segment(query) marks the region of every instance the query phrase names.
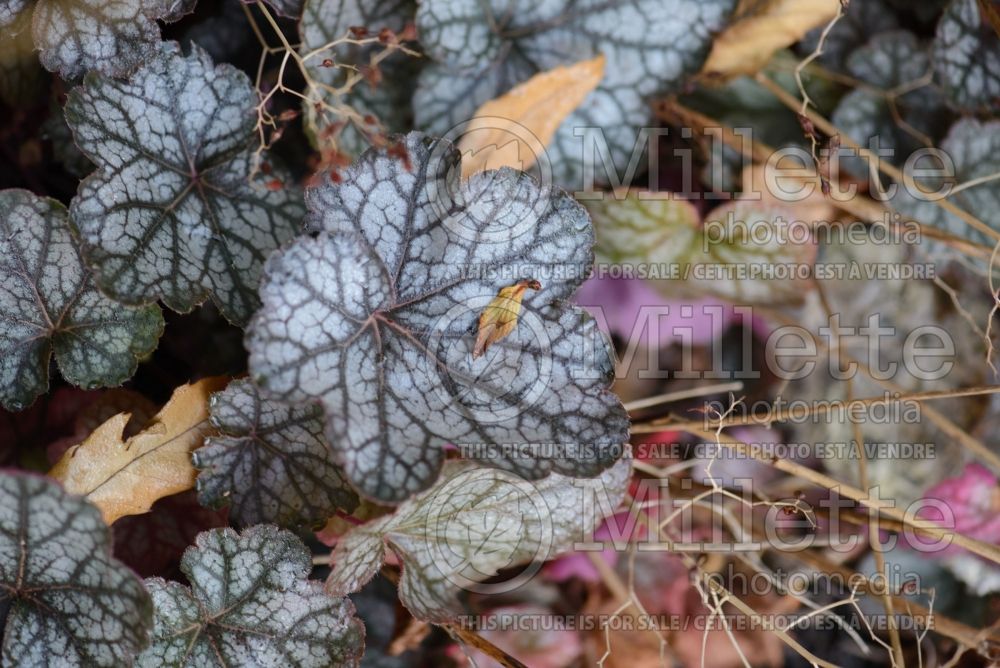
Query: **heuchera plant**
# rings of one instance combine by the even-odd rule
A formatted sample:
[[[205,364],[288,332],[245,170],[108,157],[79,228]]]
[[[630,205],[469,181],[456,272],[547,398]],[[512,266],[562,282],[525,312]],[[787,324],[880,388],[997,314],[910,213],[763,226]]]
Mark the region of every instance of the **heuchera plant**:
[[[616,351],[601,324],[668,365],[679,356],[659,339],[666,327],[697,329],[687,343],[704,347],[738,327],[765,337],[781,318],[811,326],[820,307],[867,317],[877,306],[899,324],[938,317],[931,281],[900,281],[872,293],[873,281],[828,280],[820,296],[816,277],[704,279],[712,267],[812,267],[840,252],[833,244],[777,241],[778,221],[815,206],[832,218],[834,205],[821,195],[804,204],[776,198],[701,204],[661,195],[678,180],[659,150],[674,141],[695,145],[699,169],[750,185],[764,173],[736,172],[734,147],[708,152],[698,138],[654,133],[683,107],[686,121],[745,120],[779,142],[808,146],[825,189],[833,179],[816,151],[878,135],[898,152],[937,145],[949,152],[965,210],[919,201],[901,190],[883,203],[937,230],[927,246],[935,255],[978,248],[960,270],[983,273],[1000,224],[1000,18],[980,0],[935,1],[904,20],[882,0],[828,3],[842,20],[822,27],[786,2],[719,0],[87,0],[0,0],[0,663],[4,666],[405,666],[404,654],[432,636],[436,662],[469,645],[471,655],[519,665],[485,637],[517,647],[503,628],[476,635],[462,617],[640,610],[671,613],[731,601],[722,589],[705,589],[697,607],[693,584],[704,561],[678,552],[665,561],[644,553],[636,595],[635,560],[585,542],[661,537],[666,527],[648,523],[624,539],[620,528],[644,511],[640,480],[694,470],[698,485],[727,484],[739,471],[701,461],[632,463],[630,431],[672,439],[706,432],[660,419],[701,390],[687,385],[674,394],[641,376],[616,378]],[[894,476],[897,491],[952,499],[970,536],[998,543],[996,472],[975,466],[934,488],[921,465]],[[544,152],[488,168],[491,146],[463,143],[487,102],[545,138]],[[814,50],[809,64],[730,82],[731,72],[706,71],[727,40],[786,63],[796,49]],[[545,659],[558,666],[596,653],[580,633],[525,636],[552,651]],[[719,308],[720,323],[688,313],[632,330],[645,306]],[[791,388],[803,396],[863,398],[869,385],[846,386],[815,377]],[[901,392],[965,391],[985,383],[982,367],[934,386],[900,382]],[[588,283],[595,267],[671,267],[684,276],[606,278]],[[613,597],[568,610],[551,590],[603,586]],[[556,114],[537,82],[570,88],[579,105]],[[944,409],[947,436],[990,450],[963,430],[974,418]],[[822,106],[839,130],[821,137],[806,112]],[[543,593],[528,601],[503,597],[538,574]],[[739,365],[734,347],[717,356],[698,353],[695,364]],[[843,263],[883,252],[871,243],[843,248]],[[780,98],[805,92],[804,71],[814,98],[792,113]],[[755,463],[762,483],[779,478],[777,459]],[[846,161],[844,182],[868,175],[867,161]],[[744,222],[772,234],[764,243],[738,236]],[[768,395],[770,376],[758,384],[713,386]],[[365,599],[380,586],[396,587],[390,603]],[[750,190],[730,185],[710,194],[730,201]],[[768,321],[735,310],[747,304],[767,308]],[[915,182],[934,190],[943,179],[922,173]],[[673,491],[663,487],[647,506],[668,502]],[[815,72],[846,87],[832,95]],[[771,504],[764,493],[747,505],[755,511]],[[905,432],[914,442],[927,432],[919,423]],[[649,418],[644,430],[632,425],[629,413]],[[971,356],[990,344],[987,327]],[[692,96],[703,83],[717,97]]]
[[[165,328],[161,307],[183,314],[208,300],[232,326],[245,327],[250,375],[211,397],[207,428],[211,435],[193,453],[190,478],[202,506],[227,509],[232,529],[204,530],[177,562],[184,584],[154,576],[143,582],[111,554],[109,531],[98,508],[39,475],[0,473],[4,513],[0,562],[3,663],[24,665],[356,665],[364,651],[364,628],[346,597],[374,575],[389,545],[407,565],[400,596],[415,616],[444,624],[462,611],[457,592],[513,564],[553,557],[600,520],[578,512],[587,484],[617,506],[629,479],[627,415],[608,387],[612,379],[610,348],[588,313],[567,303],[593,263],[594,232],[587,211],[560,189],[508,168],[460,179],[460,156],[448,142],[417,133],[380,140],[332,181],[301,191],[302,165],[262,151],[260,90],[235,66],[216,62],[202,46],[160,40],[156,20],[176,21],[194,4],[110,5],[0,2],[0,21],[18,42],[36,46],[40,64],[64,77],[67,94],[51,133],[61,156],[85,174],[67,205],[25,189],[0,190],[0,401],[8,411],[24,411],[49,389],[53,353],[61,381],[90,390],[121,385],[156,348]],[[342,539],[333,585],[310,580],[311,554],[290,528],[318,527],[332,517],[362,512],[361,503],[400,504],[398,510]],[[303,36],[363,34],[388,22],[399,31],[414,12],[405,2],[377,13],[351,3],[313,2],[304,14]],[[524,278],[540,287],[523,301],[519,327],[473,358],[476,320],[500,289]],[[457,521],[473,528],[500,512],[505,528],[472,571],[436,557],[456,545],[447,527]],[[128,437],[143,428],[144,458],[185,433],[153,422],[95,432],[85,448],[128,448]],[[349,45],[329,53],[361,60],[378,46]],[[23,54],[7,85],[31,74]],[[137,468],[108,472],[116,490]],[[156,530],[156,515],[184,505],[156,504],[147,530]],[[176,417],[198,392],[191,389],[168,413]],[[281,2],[277,14],[298,16],[303,8]],[[468,457],[442,466],[449,447]],[[358,98],[358,109],[377,109],[379,100]],[[532,515],[518,510],[527,500],[539,502]],[[91,485],[101,472],[73,473]],[[372,134],[356,131],[353,142],[362,145]]]

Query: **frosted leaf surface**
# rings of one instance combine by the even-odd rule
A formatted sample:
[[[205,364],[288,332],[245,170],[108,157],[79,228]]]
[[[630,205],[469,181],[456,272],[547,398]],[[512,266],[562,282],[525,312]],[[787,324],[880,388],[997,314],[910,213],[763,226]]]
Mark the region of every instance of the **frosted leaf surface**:
[[[316,236],[301,238],[270,258],[261,290],[263,305],[247,330],[251,375],[266,392],[285,402],[319,402],[325,408],[327,437],[352,484],[363,494],[381,502],[398,502],[429,486],[437,476],[446,443],[456,445],[464,454],[535,480],[552,472],[592,477],[617,460],[628,437],[628,419],[620,402],[607,388],[614,372],[608,344],[590,315],[564,302],[591,271],[593,231],[586,211],[566,194],[509,169],[481,173],[459,182],[459,157],[449,143],[411,133],[394,150],[369,151],[344,173],[343,181],[309,191],[307,223]],[[479,315],[501,288],[526,279],[538,280],[543,288],[525,297],[516,330],[478,358],[471,357]]]
[[[28,667],[43,666],[129,666],[136,653],[145,646],[152,616],[150,598],[139,579],[127,567],[111,556],[111,535],[96,507],[79,498],[65,493],[55,482],[38,475],[0,472],[0,598],[3,665]]]
[[[997,173],[1000,169],[1000,120],[982,121],[971,118],[964,118],[954,123],[940,145],[941,150],[950,157],[954,166],[954,184],[961,184]],[[900,186],[891,202],[894,207],[924,224],[935,226],[972,241],[992,247],[994,240],[931,201],[934,192],[949,187],[939,178],[916,178],[919,193]],[[975,215],[994,230],[1000,230],[1000,181],[993,179],[963,189],[948,198],[952,203]]]
[[[201,533],[182,558],[181,569],[191,583],[190,587],[156,577],[145,580],[155,603],[152,645],[138,658],[138,666],[163,667],[293,666],[300,667],[357,666],[364,646],[364,626],[354,616],[354,608],[349,600],[327,596],[321,583],[307,579],[312,566],[310,552],[294,534],[270,525],[259,525],[238,533],[231,529],[215,529]]]
[[[1000,105],[1000,40],[988,21],[983,18],[977,0],[954,0],[946,9],[938,24],[934,44],[934,60],[938,78],[955,105],[961,109],[973,111],[998,111]]]
[[[500,470],[478,466],[470,462],[448,462],[436,486],[399,506],[394,514],[354,529],[339,542],[332,559],[334,564],[326,588],[336,596],[355,592],[379,571],[387,549],[392,549],[404,566],[398,589],[401,601],[417,619],[446,624],[462,612],[456,595],[463,590],[494,594],[531,576],[538,570],[529,566],[511,580],[495,585],[481,585],[501,569],[527,564],[536,566],[583,541],[606,513],[612,513],[625,496],[631,472],[631,459],[624,458],[597,478],[577,481],[557,474],[533,484]]]
[[[885,157],[893,164],[902,164],[914,151],[925,146],[919,133],[932,136],[946,122],[944,97],[934,86],[918,83],[930,74],[932,68],[927,45],[920,42],[914,34],[902,29],[878,34],[868,44],[854,51],[847,59],[847,68],[850,75],[881,90],[913,89],[895,99],[895,113],[886,97],[861,86],[844,96],[833,113],[832,121],[862,147],[876,148],[871,142],[876,139],[878,149],[891,149],[894,153]],[[865,178],[868,173],[867,161],[860,157],[850,156],[842,159],[840,168]]]
[[[92,73],[69,95],[65,115],[79,147],[99,168],[82,182],[71,207],[71,221],[81,236],[88,265],[93,267],[103,291],[126,303],[148,303],[160,299],[170,308],[184,313],[210,296],[229,321],[243,325],[258,305],[256,292],[262,265],[268,253],[293,236],[304,213],[297,190],[287,181],[276,190],[248,180],[256,137],[254,132],[256,96],[247,76],[228,64],[215,66],[205,52],[195,46],[191,56],[182,56],[176,43],[164,43],[159,53],[126,81]]]
[[[85,266],[70,231],[65,207],[57,201],[37,196],[25,190],[0,190],[0,404],[11,410],[22,410],[48,389],[50,359],[54,352],[61,374],[72,384],[87,388],[119,385],[134,374],[139,359],[153,350],[164,327],[159,307],[128,307],[111,300],[98,291],[92,274]]]
[[[106,2],[99,0],[0,0],[0,27],[8,27],[20,14],[26,18],[41,64],[68,80],[78,79],[91,69],[112,76],[124,76],[157,52],[160,35],[156,20],[175,21],[193,9],[194,0],[125,0],[121,2]]]
[[[267,522],[287,526],[323,523],[339,509],[352,512],[359,501],[347,483],[340,468],[333,461],[333,454],[323,435],[322,412],[318,406],[288,406],[262,398],[256,387],[246,379],[232,382],[226,390],[213,395],[211,401],[211,423],[221,434],[207,439],[205,445],[194,452],[194,464],[200,470],[197,482],[200,503],[215,508],[230,505],[230,520],[241,526]]]
[[[598,181],[606,178],[599,153],[595,153],[594,142],[607,142],[608,153],[620,175],[624,174],[636,144],[641,142],[640,128],[651,124],[650,99],[679,89],[687,77],[696,73],[707,56],[713,34],[722,28],[735,3],[730,0],[634,0],[611,2],[604,0],[457,0],[429,0],[418,7],[417,23],[422,45],[433,63],[424,69],[413,101],[417,127],[440,137],[470,118],[479,106],[540,71],[571,64],[603,54],[606,59],[604,80],[561,125],[547,151],[555,182],[574,188],[582,187],[585,170],[595,169]],[[603,139],[593,137],[596,130],[602,130]]]

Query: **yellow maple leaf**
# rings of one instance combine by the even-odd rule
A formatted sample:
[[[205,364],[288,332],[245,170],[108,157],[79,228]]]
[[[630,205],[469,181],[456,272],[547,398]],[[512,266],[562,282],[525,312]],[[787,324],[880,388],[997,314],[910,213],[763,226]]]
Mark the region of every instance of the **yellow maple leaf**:
[[[209,421],[209,398],[212,393],[224,389],[229,378],[213,377],[177,388],[167,403],[141,432],[125,440],[123,435],[131,414],[121,413],[104,422],[80,444],[70,448],[48,474],[60,481],[68,492],[85,496],[99,508],[105,521],[109,524],[124,516],[148,512],[155,500],[193,488],[197,473],[191,461],[191,451],[201,446],[205,437],[213,431]]]
[[[541,72],[503,95],[483,104],[475,113],[459,142],[458,149],[462,156],[462,176],[466,177],[476,172],[506,166],[521,170],[529,169],[542,154],[561,124],[597,86],[603,77],[605,58],[600,55],[595,58]]]
[[[490,345],[508,336],[516,326],[522,304],[523,295],[527,289],[540,290],[541,286],[539,282],[532,279],[520,281],[514,285],[501,288],[497,295],[483,311],[480,316],[478,334],[472,353],[473,358],[479,358]]]

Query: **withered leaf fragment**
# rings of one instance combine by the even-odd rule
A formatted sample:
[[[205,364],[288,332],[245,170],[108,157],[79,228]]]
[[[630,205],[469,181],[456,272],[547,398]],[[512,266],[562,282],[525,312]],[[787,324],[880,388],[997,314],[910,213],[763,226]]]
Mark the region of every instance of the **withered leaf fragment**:
[[[479,318],[478,329],[478,335],[472,353],[473,358],[479,358],[490,345],[508,336],[516,327],[522,304],[524,293],[528,288],[537,291],[542,288],[538,280],[528,279],[520,281],[514,285],[501,288],[496,296],[483,311]]]
[[[168,402],[143,430],[129,439],[123,436],[130,417],[129,413],[122,413],[111,418],[99,427],[82,443],[69,449],[48,474],[59,481],[67,492],[84,496],[100,510],[104,520],[109,525],[123,516],[147,513],[157,499],[184,491],[194,486],[197,473],[191,461],[191,451],[201,446],[206,436],[215,431],[209,421],[209,396],[224,389],[229,379],[222,377],[211,377],[177,388]]]

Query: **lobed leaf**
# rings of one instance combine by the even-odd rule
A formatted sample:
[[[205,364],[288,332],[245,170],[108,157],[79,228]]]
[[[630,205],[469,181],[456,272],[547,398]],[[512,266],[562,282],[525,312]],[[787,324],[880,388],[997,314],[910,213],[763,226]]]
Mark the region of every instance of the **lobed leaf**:
[[[890,203],[901,212],[911,215],[923,224],[934,226],[971,241],[992,247],[996,241],[940,207],[932,200],[940,195],[934,192],[950,192],[950,184],[959,185],[993,175],[1000,171],[1000,120],[979,121],[973,118],[963,118],[954,123],[939,147],[952,161],[954,168],[953,179],[949,178],[947,183],[940,177],[915,179],[919,193],[900,186]],[[975,215],[994,230],[1000,230],[1000,181],[985,179],[948,197],[952,203]]]
[[[669,193],[655,193],[631,190],[625,193],[605,193],[602,199],[584,202],[593,219],[597,238],[595,250],[599,262],[617,265],[633,264],[644,261],[670,265],[701,250],[700,215],[696,207],[690,202],[673,196]]]
[[[606,389],[614,371],[607,342],[585,311],[557,302],[570,297],[591,268],[593,233],[586,211],[569,196],[506,168],[459,181],[459,157],[449,143],[410,133],[393,150],[368,151],[344,175],[343,182],[312,189],[307,196],[313,237],[301,238],[269,259],[261,291],[263,305],[246,332],[251,374],[262,389],[283,402],[321,402],[326,415],[326,434],[350,482],[364,495],[381,502],[398,502],[433,483],[443,460],[442,447],[449,443],[484,461],[535,480],[552,472],[592,477],[617,460],[628,437],[628,418],[619,400]],[[527,279],[538,280],[543,288],[524,299],[517,329],[478,358],[472,356],[478,316],[503,287]]]
[[[65,80],[79,79],[87,71],[94,70],[110,76],[122,76],[132,71],[157,51],[160,34],[156,20],[175,21],[193,9],[195,0],[125,0],[121,2],[102,2],[98,0],[0,0],[0,27],[10,26],[20,16],[27,32],[30,23],[30,35],[42,64],[51,71],[58,72]]]
[[[333,566],[326,588],[336,596],[356,592],[378,572],[388,548],[393,550],[404,567],[398,588],[401,601],[416,618],[435,623],[452,622],[462,611],[457,596],[463,590],[477,591],[478,584],[496,575],[499,570],[531,562],[537,565],[581,542],[603,517],[598,510],[613,511],[624,498],[631,472],[631,460],[625,457],[594,480],[574,480],[558,475],[531,484],[506,472],[459,461],[448,461],[436,486],[399,506],[393,514],[352,530],[338,544],[333,554]],[[530,567],[518,577],[531,577]]]
[[[462,124],[472,118],[477,108],[537,73],[603,54],[606,60],[603,81],[561,125],[546,153],[555,183],[578,187],[591,172],[599,180],[606,180],[590,129],[601,128],[608,153],[619,175],[625,173],[636,144],[641,144],[640,129],[651,124],[650,98],[678,90],[686,77],[698,71],[709,52],[713,33],[720,29],[736,3],[731,0],[629,0],[615,3],[602,0],[561,0],[539,3],[528,0],[429,0],[420,4],[416,21],[422,45],[433,62],[422,71],[413,101],[416,127],[434,135],[450,137],[462,134]]]
[[[992,300],[978,289],[979,281],[959,279],[954,285],[961,312],[941,307],[940,290],[922,257],[912,255],[912,246],[870,231],[866,237],[832,235],[819,245],[819,264],[824,267],[837,269],[816,276],[821,289],[807,294],[804,306],[794,314],[796,324],[814,333],[821,327],[839,328],[837,358],[824,351],[782,351],[778,345],[776,367],[797,374],[784,391],[798,400],[836,402],[858,397],[884,396],[887,380],[895,392],[948,392],[989,382],[989,367],[981,363],[987,351],[982,335],[968,325],[968,321],[987,323]],[[855,438],[866,444],[895,442],[920,443],[933,450],[935,457],[901,459],[894,457],[872,457],[867,466],[867,480],[902,505],[921,499],[931,485],[959,472],[969,456],[964,444],[948,430],[938,428],[925,406],[900,401],[892,419],[882,419],[871,409],[868,419],[806,420],[791,426],[795,442],[839,442],[851,444]],[[979,417],[979,407],[954,396],[944,396],[932,407],[961,429],[971,429]],[[858,486],[863,483],[855,456],[827,458],[826,466],[836,478]],[[939,350],[936,362],[919,351]],[[873,346],[867,332],[878,332],[878,347]],[[915,274],[895,273],[909,268]],[[871,374],[858,371],[867,367]]]
[[[847,71],[847,59],[859,48],[864,46],[878,33],[899,28],[899,21],[891,6],[884,0],[854,0],[847,5],[841,18],[827,34],[822,52],[819,57],[820,62],[839,71]],[[821,25],[807,34],[800,44],[800,52],[804,54],[812,53],[818,45],[819,39],[827,25]],[[913,10],[913,3],[908,3],[908,10]],[[929,4],[931,0],[924,0],[923,4]]]
[[[176,43],[164,43],[156,54],[126,81],[91,73],[67,98],[66,117],[79,147],[99,168],[82,182],[71,206],[71,219],[82,240],[84,254],[104,292],[127,303],[148,303],[161,299],[171,309],[186,312],[209,296],[230,322],[243,325],[258,305],[256,290],[265,255],[293,236],[303,212],[297,191],[280,169],[273,176],[282,186],[274,190],[248,181],[253,156],[256,95],[246,75],[228,64],[215,66],[202,50],[194,46],[191,56],[182,56]]]
[[[230,519],[240,526],[268,522],[286,526],[323,523],[339,509],[351,512],[358,506],[358,498],[345,480],[342,470],[334,463],[332,452],[323,435],[322,410],[317,406],[288,406],[262,398],[257,388],[248,380],[237,380],[211,398],[211,422],[220,435],[207,438],[204,446],[194,452],[194,466],[199,469],[197,484],[200,503],[215,508],[231,505]]]
[[[165,666],[198,668],[252,665],[294,666],[298,667],[357,666],[364,646],[364,626],[354,616],[354,607],[348,599],[329,597],[320,583],[306,579],[312,567],[310,552],[294,534],[269,525],[259,525],[238,533],[231,529],[217,529],[201,533],[182,558],[181,569],[191,583],[190,587],[158,578],[146,579],[154,603],[154,622],[151,646],[139,656],[138,665],[159,668]]]
[[[623,197],[606,195],[603,199],[587,202],[598,236],[598,262],[633,268],[637,276],[643,276],[643,268],[649,268],[647,277],[660,291],[673,296],[715,296],[740,304],[776,304],[800,301],[806,281],[787,271],[812,263],[815,253],[811,243],[783,243],[789,237],[786,226],[802,225],[802,212],[791,205],[773,202],[738,201],[721,205],[707,214],[702,226],[696,209],[691,203],[664,193],[652,193],[632,190]],[[808,231],[800,236],[808,240]]]
[[[34,666],[126,666],[145,645],[152,620],[152,603],[140,580],[125,566],[111,557],[111,536],[96,507],[65,492],[55,482],[32,474],[1,472],[0,477],[0,603],[3,665]]]
[[[977,0],[953,0],[947,7],[938,24],[934,44],[934,62],[937,75],[952,101],[959,109],[973,111],[1000,111],[1000,41],[991,24],[982,17]]]
[[[71,235],[64,206],[54,200],[40,197],[23,190],[0,190],[0,404],[11,410],[22,410],[48,389],[49,360],[54,352],[62,375],[72,384],[87,388],[119,385],[134,373],[139,359],[154,350],[163,329],[163,320],[158,306],[130,307],[121,305],[98,291],[92,273],[87,268]]]
[[[866,45],[857,50],[847,58],[847,69],[852,76],[883,91],[913,89],[893,100],[894,110],[886,96],[860,86],[844,96],[833,113],[832,122],[863,147],[892,150],[885,158],[893,164],[902,164],[914,151],[925,146],[925,137],[932,134],[946,121],[944,99],[938,90],[929,85],[918,84],[931,73],[931,62],[927,47],[908,31],[895,30],[878,34]],[[841,161],[842,168],[863,177],[868,175],[868,160],[851,156]]]

